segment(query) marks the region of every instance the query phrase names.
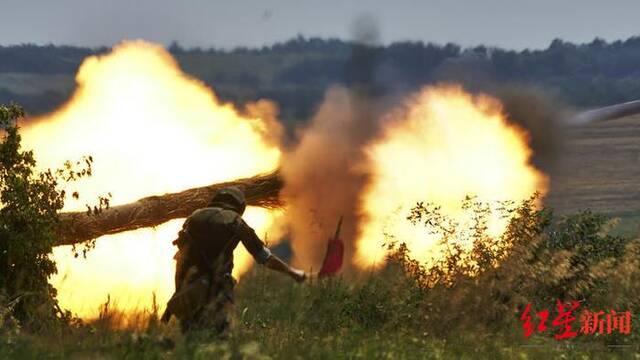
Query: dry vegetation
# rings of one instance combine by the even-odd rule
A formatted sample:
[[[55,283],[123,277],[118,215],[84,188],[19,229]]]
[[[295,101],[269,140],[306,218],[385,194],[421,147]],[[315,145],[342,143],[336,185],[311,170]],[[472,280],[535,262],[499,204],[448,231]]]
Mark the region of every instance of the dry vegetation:
[[[463,206],[475,215],[471,227],[450,229],[448,220],[429,204],[417,205],[407,217],[427,233],[441,234],[444,256],[428,268],[412,260],[401,243],[389,243],[392,253],[385,269],[353,278],[335,278],[299,285],[256,267],[239,285],[234,315],[235,325],[225,342],[212,339],[205,333],[195,333],[186,338],[180,334],[175,323],[163,325],[158,322],[157,310],[126,317],[113,311],[107,303],[97,321],[85,323],[68,317],[40,332],[21,326],[13,312],[21,298],[0,293],[0,358],[111,358],[115,359],[212,358],[503,358],[636,358],[640,337],[635,325],[640,304],[640,240],[638,232],[629,227],[626,236],[614,236],[616,222],[587,211],[575,212],[594,204],[599,211],[639,211],[632,178],[637,170],[633,158],[637,154],[636,125],[623,122],[601,131],[577,130],[572,136],[569,163],[557,179],[550,203],[556,204],[563,214],[574,212],[571,216],[558,216],[548,209],[535,209],[533,199],[521,204],[505,204],[505,215],[516,215],[504,236],[495,239],[486,233],[486,207],[469,199]],[[553,339],[554,329],[525,340],[518,317],[524,305],[531,302],[534,306],[551,308],[556,299],[581,301],[581,308],[628,310],[634,314],[632,335],[581,336],[564,342]],[[454,240],[467,240],[471,252],[463,252]],[[599,204],[616,204],[621,200],[622,206],[617,209]],[[610,162],[589,162],[591,156]],[[578,176],[573,181],[567,177],[570,172]],[[603,137],[601,144],[594,139]]]
[[[464,205],[476,220],[466,228],[448,229],[450,222],[432,206],[424,204],[415,207],[409,217],[417,226],[425,226],[425,233],[442,233],[444,258],[428,267],[411,260],[402,244],[388,244],[393,250],[389,263],[382,271],[348,279],[336,278],[297,285],[278,275],[256,269],[240,283],[234,315],[235,326],[226,341],[211,339],[204,333],[195,333],[186,338],[179,334],[176,324],[162,325],[157,322],[157,311],[126,319],[105,307],[99,320],[88,324],[71,324],[54,339],[46,335],[27,335],[6,320],[3,330],[0,357],[23,358],[66,357],[139,358],[484,358],[546,358],[559,356],[582,358],[602,357],[625,358],[634,356],[639,338],[636,330],[630,335],[582,336],[559,342],[553,339],[554,329],[525,340],[518,316],[524,305],[530,302],[542,307],[552,307],[556,299],[581,301],[582,308],[631,310],[636,315],[640,309],[640,240],[607,235],[612,222],[586,211],[569,217],[556,218],[550,210],[536,210],[532,199],[521,204],[507,204],[503,211],[508,215],[516,215],[504,237],[492,238],[485,232],[486,207],[470,198]],[[466,239],[471,245],[472,252],[461,252],[454,239]],[[118,331],[125,320],[129,323]]]

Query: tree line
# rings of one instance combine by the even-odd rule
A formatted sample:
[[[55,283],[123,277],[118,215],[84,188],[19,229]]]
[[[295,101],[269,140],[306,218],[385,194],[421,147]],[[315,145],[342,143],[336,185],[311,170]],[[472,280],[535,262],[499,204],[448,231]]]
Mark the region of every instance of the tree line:
[[[309,117],[322,99],[325,89],[332,84],[351,86],[359,82],[366,81],[388,91],[407,91],[426,84],[443,81],[455,81],[473,89],[504,83],[536,86],[551,90],[564,102],[579,107],[601,106],[640,98],[640,37],[608,42],[598,38],[589,43],[575,44],[557,39],[544,49],[518,51],[484,46],[463,48],[455,44],[438,44],[418,42],[398,42],[383,46],[367,46],[337,39],[306,38],[299,36],[288,41],[258,48],[215,49],[185,48],[176,42],[168,46],[185,71],[201,79],[214,88],[223,100],[240,103],[261,98],[269,98],[278,101],[285,119],[303,120]],[[108,48],[85,48],[81,47],[25,44],[12,46],[0,46],[0,76],[4,73],[62,74],[73,75],[85,56],[107,52]],[[24,95],[3,87],[0,81],[0,103],[18,99],[31,112],[48,111],[58,105],[69,94],[50,92]]]

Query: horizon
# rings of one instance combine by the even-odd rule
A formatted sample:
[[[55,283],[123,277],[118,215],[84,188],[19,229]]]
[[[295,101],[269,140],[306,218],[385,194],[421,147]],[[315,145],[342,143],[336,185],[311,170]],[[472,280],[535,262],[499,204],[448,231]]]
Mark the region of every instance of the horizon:
[[[65,45],[90,48],[109,47],[125,39],[141,39],[167,45],[175,41],[187,48],[196,48],[230,50],[238,48],[263,48],[301,35],[307,38],[336,38],[347,42],[357,36],[357,26],[363,19],[374,25],[377,42],[383,45],[407,41],[440,44],[454,43],[466,48],[482,45],[519,51],[545,49],[556,38],[573,43],[587,43],[597,38],[610,42],[639,35],[635,22],[635,16],[640,10],[640,3],[630,0],[619,0],[613,5],[592,0],[582,1],[570,1],[559,3],[549,0],[541,0],[534,4],[524,1],[488,0],[482,3],[472,3],[404,0],[393,3],[377,0],[367,2],[366,6],[360,3],[329,0],[321,3],[284,0],[245,1],[230,3],[194,1],[187,6],[165,0],[141,0],[133,4],[120,0],[107,3],[98,1],[62,0],[52,4],[33,1],[6,0],[7,11],[0,13],[0,44]]]
[[[156,43],[168,49],[172,46],[177,45],[183,51],[223,52],[227,53],[237,51],[258,51],[284,45],[290,42],[298,40],[305,41],[316,40],[327,41],[339,41],[348,45],[360,42],[353,39],[344,39],[332,37],[306,36],[298,34],[286,39],[277,41],[272,43],[259,46],[243,46],[241,45],[230,48],[223,48],[212,46],[208,47],[196,46],[188,46],[175,40],[168,43],[162,43],[142,38],[126,38],[110,45],[102,45],[88,46],[65,43],[53,44],[55,43],[37,43],[33,42],[13,43],[0,43],[0,47],[5,47],[3,48],[26,46],[46,47],[50,46],[57,47],[66,47],[91,50],[110,49],[124,42],[141,40],[142,41]],[[521,52],[530,51],[543,51],[549,48],[553,42],[558,41],[576,46],[584,46],[598,41],[602,41],[608,45],[618,42],[624,42],[636,39],[640,39],[640,34],[622,38],[612,39],[607,39],[597,36],[590,40],[579,42],[572,41],[561,38],[555,38],[550,41],[548,45],[538,48],[529,48],[517,49],[498,46],[494,46],[482,43],[474,44],[466,46],[453,42],[444,43],[419,40],[399,40],[388,43],[377,43],[372,45],[376,47],[388,47],[395,44],[409,43],[427,45],[433,45],[443,47],[447,45],[452,45],[459,46],[462,50],[473,49],[479,47],[485,47],[489,49],[499,49],[509,51]]]

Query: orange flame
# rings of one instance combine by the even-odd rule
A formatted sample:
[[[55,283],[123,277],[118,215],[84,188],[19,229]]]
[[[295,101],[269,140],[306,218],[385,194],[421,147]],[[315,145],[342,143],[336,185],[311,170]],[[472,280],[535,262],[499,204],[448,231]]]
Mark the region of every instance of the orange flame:
[[[66,160],[74,160],[83,155],[92,155],[94,159],[93,177],[73,185],[82,197],[81,201],[68,201],[65,211],[82,210],[86,202],[93,203],[98,195],[113,194],[111,205],[127,203],[145,196],[161,194],[276,170],[282,155],[276,140],[265,135],[282,133],[274,118],[275,108],[269,101],[252,104],[247,109],[248,115],[240,115],[230,104],[222,104],[204,84],[182,73],[177,63],[162,47],[141,41],[120,43],[109,55],[88,57],[82,64],[76,77],[77,89],[68,103],[57,111],[29,122],[23,133],[25,147],[34,149],[40,168],[57,168]],[[58,290],[60,304],[84,318],[96,317],[100,303],[105,303],[108,293],[117,308],[125,312],[148,308],[155,292],[159,305],[163,306],[173,290],[173,254],[175,250],[171,244],[181,224],[181,220],[175,220],[154,228],[97,238],[96,249],[85,259],[73,259],[68,246],[54,249],[53,257],[58,264],[59,273],[51,278],[51,282]],[[264,234],[273,222],[275,214],[264,209],[249,208],[245,217],[260,235]],[[235,276],[247,270],[251,263],[244,249],[238,247],[237,252]]]
[[[386,252],[382,245],[392,237],[396,242],[406,243],[412,257],[428,264],[437,254],[437,238],[426,234],[425,229],[412,225],[406,218],[410,210],[419,201],[431,202],[442,207],[442,213],[451,218],[461,220],[460,202],[468,195],[473,195],[486,202],[506,200],[520,201],[529,197],[536,191],[544,194],[547,188],[547,177],[528,163],[532,152],[528,147],[526,133],[521,129],[508,123],[497,100],[487,96],[474,97],[455,86],[439,86],[424,89],[406,103],[407,111],[395,113],[384,127],[382,136],[366,148],[372,180],[365,192],[361,207],[365,219],[356,246],[356,264],[362,268],[384,264]],[[503,232],[508,221],[496,214],[489,220],[489,234],[498,235]]]
[[[64,210],[82,210],[85,203],[109,192],[113,193],[112,205],[130,202],[139,198],[272,171],[278,167],[281,155],[278,139],[281,129],[274,117],[275,108],[269,101],[248,105],[247,115],[240,115],[231,105],[221,104],[209,88],[182,73],[174,59],[160,46],[138,41],[120,44],[108,55],[90,57],[83,62],[77,76],[77,89],[68,103],[56,112],[34,120],[23,132],[25,147],[34,149],[40,168],[58,167],[66,160],[89,154],[95,159],[93,177],[74,185],[83,197],[81,201],[69,201]],[[437,239],[425,236],[424,231],[404,219],[417,200],[440,204],[444,213],[454,218],[460,216],[459,203],[467,195],[476,195],[482,201],[525,199],[536,191],[544,193],[547,187],[547,178],[529,164],[530,153],[524,131],[507,123],[499,102],[487,96],[473,97],[453,85],[425,89],[408,101],[406,111],[394,113],[384,124],[382,135],[366,146],[362,169],[371,174],[371,181],[363,191],[360,207],[363,223],[359,223],[354,262],[361,268],[382,265],[385,257],[384,243],[388,234],[407,244],[412,256],[426,263],[433,258]],[[151,307],[154,292],[158,303],[162,307],[173,291],[174,249],[171,243],[181,225],[181,220],[175,220],[154,228],[101,237],[87,259],[74,259],[68,247],[56,247],[53,254],[60,272],[50,280],[58,290],[61,305],[86,319],[97,316],[99,307],[110,294],[112,304],[124,313]],[[261,235],[273,230],[281,213],[250,207],[244,217]],[[252,261],[240,246],[236,251],[236,276],[247,270]],[[490,224],[490,233],[500,234],[507,220],[495,217]]]

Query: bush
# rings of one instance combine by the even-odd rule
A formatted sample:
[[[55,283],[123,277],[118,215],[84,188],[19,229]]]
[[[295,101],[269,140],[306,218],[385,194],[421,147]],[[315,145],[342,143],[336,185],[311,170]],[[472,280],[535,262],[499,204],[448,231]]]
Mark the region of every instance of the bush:
[[[424,311],[429,314],[428,327],[443,337],[471,329],[486,333],[504,332],[507,328],[519,334],[518,315],[528,302],[539,308],[553,308],[557,299],[564,301],[579,300],[582,308],[605,310],[609,309],[637,311],[640,286],[640,269],[637,265],[640,240],[632,240],[608,235],[610,220],[587,211],[555,220],[552,210],[536,208],[536,195],[518,205],[506,203],[498,210],[511,219],[506,231],[499,237],[491,237],[487,232],[487,220],[491,213],[488,205],[467,198],[462,208],[472,214],[471,229],[450,228],[451,220],[439,213],[438,207],[417,204],[408,218],[415,223],[424,225],[429,232],[441,233],[442,257],[432,265],[426,266],[412,259],[403,244],[390,244],[393,251],[390,260],[401,267],[406,275],[423,289],[425,296]],[[464,250],[460,245],[461,236],[473,245]]]
[[[538,348],[513,348],[523,340],[519,315],[526,304],[547,308],[553,307],[556,300],[580,300],[583,308],[640,312],[640,240],[611,236],[608,231],[613,223],[606,218],[587,211],[558,219],[550,209],[539,208],[536,196],[520,203],[505,202],[496,207],[469,197],[461,205],[471,221],[463,224],[454,222],[432,204],[418,203],[407,217],[417,226],[424,226],[425,234],[441,236],[441,256],[428,265],[412,259],[405,244],[391,243],[388,264],[380,271],[319,280],[299,285],[282,276],[256,268],[238,285],[234,327],[225,343],[215,343],[195,337],[184,342],[175,323],[158,324],[156,311],[138,320],[131,330],[115,330],[109,327],[118,320],[106,304],[100,321],[84,326],[73,326],[53,342],[50,333],[38,337],[20,335],[20,329],[41,330],[66,321],[70,315],[57,308],[55,291],[46,280],[57,269],[49,257],[60,222],[58,215],[64,204],[63,184],[91,174],[91,157],[74,164],[68,163],[61,170],[36,172],[33,154],[20,148],[20,138],[15,120],[24,115],[18,106],[1,106],[0,117],[3,134],[0,149],[0,358],[13,357],[37,358],[55,356],[63,357],[100,355],[117,358],[215,357],[260,358],[264,354],[277,358],[404,358],[443,357],[445,353],[456,358],[510,358],[526,356],[557,357],[565,352],[551,337],[536,338],[549,346]],[[637,331],[630,336],[579,337],[576,341],[597,339],[601,348],[589,347],[579,351],[583,357],[592,357],[608,343],[629,344],[639,341]],[[488,219],[497,213],[510,219],[503,235],[493,237],[488,230]]]
[[[55,243],[56,231],[59,224],[58,212],[64,207],[65,192],[59,185],[91,174],[91,158],[86,158],[74,165],[67,161],[62,169],[39,172],[35,170],[36,163],[32,151],[26,151],[21,148],[21,139],[16,121],[25,115],[18,105],[0,106],[0,132],[4,135],[1,139],[0,148],[0,300],[5,299],[4,309],[10,309],[11,316],[19,320],[23,326],[35,330],[45,329],[62,319],[66,319],[70,316],[58,307],[56,300],[56,291],[48,282],[49,275],[56,273],[56,266],[49,256]]]
[[[49,338],[33,340],[12,336],[15,345],[3,348],[0,343],[0,357],[41,357],[56,354],[61,357],[90,356],[121,358],[262,358],[309,358],[556,358],[570,354],[572,358],[589,358],[619,355],[606,344],[632,344],[638,341],[637,332],[630,336],[579,337],[570,342],[556,343],[551,333],[531,339],[535,347],[523,346],[522,327],[519,318],[523,305],[531,302],[549,309],[557,300],[583,300],[583,305],[595,310],[612,308],[637,312],[640,293],[640,241],[611,237],[605,232],[610,224],[605,218],[586,212],[558,219],[550,210],[536,208],[537,199],[533,198],[519,204],[505,203],[497,210],[512,218],[503,237],[491,237],[486,231],[486,219],[491,213],[486,205],[470,197],[463,204],[473,222],[457,228],[432,205],[419,204],[410,215],[417,226],[426,226],[425,232],[432,233],[447,229],[447,240],[470,240],[472,246],[456,250],[454,241],[444,242],[442,252],[445,256],[428,266],[412,259],[403,244],[395,244],[386,267],[376,272],[317,280],[300,285],[283,276],[257,267],[244,277],[237,287],[234,317],[235,325],[224,342],[212,342],[207,334],[194,334],[187,340],[181,336],[176,323],[158,324],[157,314],[153,313],[128,330],[110,328],[113,317],[105,308],[103,319],[85,327],[73,327],[69,335],[56,339],[54,351]],[[574,232],[581,232],[578,238],[570,238]],[[573,347],[574,340],[586,346]]]

